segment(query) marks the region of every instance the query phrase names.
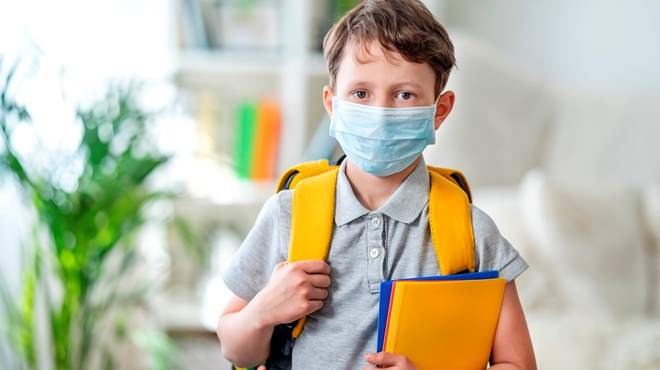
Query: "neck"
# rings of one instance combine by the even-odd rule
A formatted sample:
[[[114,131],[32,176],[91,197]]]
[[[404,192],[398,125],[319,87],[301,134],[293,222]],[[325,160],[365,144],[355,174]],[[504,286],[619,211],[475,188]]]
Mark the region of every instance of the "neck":
[[[371,211],[378,209],[383,205],[416,167],[421,160],[421,156],[410,165],[400,172],[384,177],[379,177],[363,171],[349,160],[347,158],[346,171],[346,176],[357,198],[364,207]]]

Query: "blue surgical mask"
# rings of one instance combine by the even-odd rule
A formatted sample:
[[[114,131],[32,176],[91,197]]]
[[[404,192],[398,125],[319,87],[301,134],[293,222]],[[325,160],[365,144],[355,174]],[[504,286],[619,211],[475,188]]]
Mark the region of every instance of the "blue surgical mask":
[[[377,107],[353,103],[341,100],[335,96],[332,100],[332,117],[330,127],[330,135],[336,139],[349,159],[362,170],[377,176],[386,176],[402,171],[416,160],[427,145],[435,143],[435,132],[434,125],[436,105],[400,108]]]

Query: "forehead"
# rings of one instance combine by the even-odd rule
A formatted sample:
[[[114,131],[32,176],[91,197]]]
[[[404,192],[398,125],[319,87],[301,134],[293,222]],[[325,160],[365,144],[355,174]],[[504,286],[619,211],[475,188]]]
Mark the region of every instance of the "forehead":
[[[337,72],[337,85],[348,84],[357,80],[368,80],[374,83],[399,83],[403,81],[413,81],[420,84],[427,85],[433,90],[435,82],[435,73],[429,64],[412,62],[408,60],[399,52],[386,50],[376,39],[364,42],[351,40],[346,45],[340,65]]]

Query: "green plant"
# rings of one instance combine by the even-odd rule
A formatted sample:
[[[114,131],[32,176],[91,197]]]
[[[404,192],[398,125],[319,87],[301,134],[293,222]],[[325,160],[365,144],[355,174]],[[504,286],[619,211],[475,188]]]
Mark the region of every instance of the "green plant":
[[[17,362],[0,364],[1,368],[37,369],[40,363],[51,362],[56,370],[66,370],[99,368],[110,369],[115,366],[112,350],[115,343],[140,338],[136,345],[158,343],[157,350],[161,352],[167,347],[165,335],[136,335],[123,320],[129,316],[127,311],[143,308],[150,283],[135,275],[139,259],[136,247],[136,235],[145,222],[144,210],[151,202],[172,197],[169,193],[150,190],[146,183],[154,172],[168,162],[169,157],[160,153],[150,144],[147,126],[153,117],[138,106],[136,96],[139,86],[132,84],[111,86],[103,98],[89,107],[76,110],[77,122],[82,133],[79,145],[72,158],[53,168],[38,168],[19,155],[12,144],[12,135],[20,125],[31,125],[29,111],[11,97],[16,66],[8,71],[0,84],[0,170],[12,174],[28,197],[36,216],[37,222],[24,269],[18,301],[12,296],[0,276],[0,292],[3,335],[10,345]],[[57,180],[58,171],[70,171],[78,163],[75,188],[64,188]],[[45,351],[39,350],[36,337],[38,331],[47,333],[49,348]],[[46,317],[40,318],[35,309],[38,300],[45,305]],[[165,362],[171,358],[151,354]]]

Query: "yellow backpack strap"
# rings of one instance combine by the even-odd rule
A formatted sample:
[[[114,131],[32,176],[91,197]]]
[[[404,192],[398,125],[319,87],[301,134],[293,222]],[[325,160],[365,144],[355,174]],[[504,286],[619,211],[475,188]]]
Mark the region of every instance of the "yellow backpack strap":
[[[302,180],[297,184],[293,193],[292,206],[291,231],[288,262],[314,259],[325,260],[329,249],[334,224],[335,194],[336,183],[338,172],[338,166],[321,174]]]
[[[471,193],[465,177],[459,171],[428,166],[430,178],[429,213],[429,220],[431,236],[442,275],[457,273],[465,271],[476,272],[475,262],[474,239],[471,215]]]
[[[330,166],[327,161],[323,161],[311,162],[292,167],[289,174],[285,173],[280,180],[278,187],[283,186],[293,189],[291,227],[288,261],[292,262],[304,260],[327,260],[334,224],[335,198],[336,183],[339,166]],[[302,331],[306,318],[302,317],[298,322],[292,333],[293,338],[297,338]]]
[[[285,189],[293,189],[296,187],[297,183],[305,179],[325,172],[336,166],[331,166],[327,160],[323,159],[323,160],[304,162],[288,168],[281,174],[276,186],[276,192]]]

